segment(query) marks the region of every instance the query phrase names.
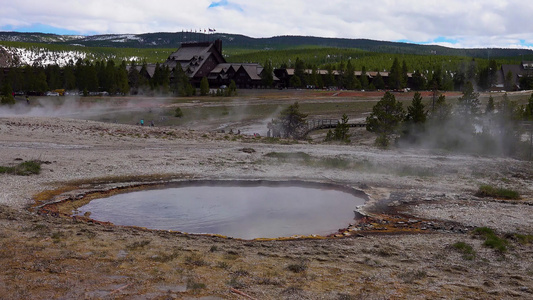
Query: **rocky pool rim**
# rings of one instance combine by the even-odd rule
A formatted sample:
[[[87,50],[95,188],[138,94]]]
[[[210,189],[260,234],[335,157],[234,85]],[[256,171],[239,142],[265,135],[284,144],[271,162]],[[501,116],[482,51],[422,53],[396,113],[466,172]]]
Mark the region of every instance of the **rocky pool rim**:
[[[79,191],[75,196],[71,193],[67,192],[51,197],[52,199],[44,200],[39,204],[36,200],[34,206],[30,209],[41,215],[49,215],[53,217],[60,217],[77,221],[115,227],[129,228],[155,232],[169,232],[186,235],[197,236],[209,236],[240,240],[239,238],[230,237],[218,234],[198,234],[179,231],[146,228],[137,226],[116,225],[110,222],[96,220],[89,217],[81,216],[74,216],[73,214],[76,209],[96,199],[106,198],[114,195],[142,191],[172,188],[210,186],[229,186],[252,187],[256,186],[279,187],[293,187],[330,189],[347,193],[364,200],[363,206],[369,202],[369,196],[363,191],[351,186],[339,183],[290,179],[284,180],[250,179],[181,179],[166,180],[162,179],[158,181],[142,182],[133,182],[125,180],[118,182],[107,182],[115,186],[106,188],[89,187],[84,189],[78,186]],[[327,236],[296,236],[276,238],[258,238],[250,241],[273,240],[285,240],[319,238],[334,238],[334,234]],[[69,213],[65,213],[61,207],[70,204]],[[354,205],[354,211],[357,217],[363,217],[365,216],[356,210]],[[102,185],[102,181],[94,181],[92,185]],[[90,181],[79,185],[91,185]],[[343,229],[344,228],[339,228],[339,232]],[[347,227],[352,224],[346,224]]]

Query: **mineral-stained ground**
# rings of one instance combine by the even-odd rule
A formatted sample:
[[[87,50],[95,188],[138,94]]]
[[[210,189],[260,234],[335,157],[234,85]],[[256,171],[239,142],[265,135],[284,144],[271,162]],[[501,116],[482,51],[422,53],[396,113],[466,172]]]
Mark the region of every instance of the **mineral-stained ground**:
[[[372,135],[363,129],[352,129],[352,141],[349,145],[311,141],[295,142],[211,131],[161,126],[150,127],[63,118],[7,116],[0,119],[0,166],[12,166],[24,161],[40,161],[42,169],[39,175],[22,176],[7,174],[0,175],[0,298],[7,299],[379,299],[533,299],[533,163],[523,160],[418,149],[378,149],[372,145]],[[78,201],[153,184],[198,179],[205,180],[291,180],[332,183],[360,190],[368,195],[367,205],[357,209],[364,217],[326,238],[263,240],[245,240],[116,226],[83,218],[68,218],[68,212]],[[521,199],[510,200],[478,196],[477,191],[482,184],[518,191]]]

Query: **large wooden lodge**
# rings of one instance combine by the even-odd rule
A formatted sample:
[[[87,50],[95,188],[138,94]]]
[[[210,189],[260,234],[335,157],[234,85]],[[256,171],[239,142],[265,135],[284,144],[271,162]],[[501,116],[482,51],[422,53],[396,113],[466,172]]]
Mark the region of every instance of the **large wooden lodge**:
[[[255,88],[267,88],[261,78],[265,70],[259,63],[228,63],[222,53],[222,41],[218,39],[212,42],[194,42],[182,43],[179,49],[172,53],[162,65],[171,71],[171,81],[176,68],[180,67],[188,77],[192,85],[199,88],[202,78],[207,77],[211,89],[229,85],[231,81],[235,82],[238,89]],[[533,76],[533,62],[524,61],[520,64],[512,65],[506,64],[502,65],[498,73],[496,82],[492,85],[491,89],[504,90],[520,90],[520,78]],[[295,73],[295,69],[289,68],[274,69],[272,75],[274,82],[273,87],[283,88],[290,87],[290,82]],[[333,76],[336,83],[341,75],[337,70],[329,71],[320,69],[315,71],[317,76],[322,76],[322,82],[327,82],[326,76]],[[385,83],[388,82],[389,72],[368,71],[366,74],[369,85],[379,74]],[[146,71],[140,75],[150,79],[155,75],[156,64],[147,64]],[[0,68],[0,77],[7,78],[11,68]],[[412,87],[412,73],[407,73],[407,88]],[[359,81],[363,75],[361,71],[355,71],[355,76]],[[314,70],[306,69],[303,73],[311,75]],[[143,67],[136,65],[137,70],[141,71]],[[132,67],[128,65],[128,70]]]
[[[254,63],[227,63],[222,53],[222,40],[216,40],[213,42],[200,42],[182,43],[181,47],[175,52],[170,55],[164,65],[168,67],[173,72],[177,66],[181,67],[189,77],[192,84],[198,87],[202,78],[206,76],[211,87],[217,87],[228,85],[233,80],[236,84],[238,88],[265,88],[261,75],[264,69],[260,64]],[[502,65],[498,73],[497,81],[492,88],[500,89],[504,89],[504,84],[506,80],[511,80],[510,86],[505,87],[510,90],[515,90],[520,89],[519,80],[525,76],[533,76],[533,62],[523,62],[518,65]],[[294,74],[295,69],[287,68],[273,70],[274,87],[290,87],[289,81]],[[370,84],[378,75],[381,76],[384,82],[388,82],[389,72],[382,72],[370,71],[365,73]],[[324,78],[330,75],[327,70],[316,70],[316,74],[323,77],[323,82],[326,82]],[[407,87],[412,87],[412,73],[407,73]],[[340,75],[339,71],[334,70],[332,73],[334,79],[336,83]],[[360,80],[362,75],[362,71],[355,71],[356,78]],[[154,65],[147,67],[149,73],[153,75]],[[307,69],[303,72],[310,75],[313,70]]]
[[[218,87],[230,84],[231,80],[235,81],[237,88],[266,88],[262,80],[262,73],[264,69],[259,63],[227,63],[222,53],[222,40],[216,40],[213,42],[201,42],[183,43],[179,49],[170,55],[164,64],[173,74],[178,66],[182,68],[189,77],[191,83],[198,88],[203,77],[207,77],[210,87]],[[275,87],[288,87],[295,70],[290,68],[284,68],[282,69],[275,69],[272,74]],[[370,84],[379,73],[386,82],[389,75],[388,72],[366,72]],[[146,77],[150,77],[154,75],[155,65],[148,65]],[[329,75],[327,70],[317,70],[317,75],[325,77]],[[333,75],[336,81],[341,74],[337,71],[333,71]],[[361,71],[356,71],[355,75],[359,80],[361,76]],[[408,72],[408,85],[411,78],[412,74]],[[305,73],[311,74],[313,70],[304,70]]]

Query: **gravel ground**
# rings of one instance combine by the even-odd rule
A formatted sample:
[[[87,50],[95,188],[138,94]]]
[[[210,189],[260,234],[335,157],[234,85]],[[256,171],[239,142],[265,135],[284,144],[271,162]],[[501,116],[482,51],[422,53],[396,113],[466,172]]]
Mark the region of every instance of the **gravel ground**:
[[[161,127],[147,127],[55,118],[6,117],[0,119],[0,166],[11,166],[21,161],[38,160],[43,163],[41,174],[30,176],[1,175],[0,208],[0,243],[9,246],[0,251],[0,261],[6,268],[0,272],[0,292],[12,298],[113,298],[162,299],[170,298],[239,299],[247,296],[259,299],[384,299],[473,298],[478,299],[533,298],[533,242],[520,243],[515,234],[533,235],[533,163],[506,158],[484,157],[417,150],[379,150],[363,143],[348,145],[330,145],[314,143],[268,143],[259,138]],[[375,230],[355,230],[346,238],[319,240],[272,241],[243,241],[200,236],[179,235],[168,237],[165,233],[127,228],[114,228],[40,215],[27,210],[43,192],[65,188],[66,194],[53,193],[54,200],[96,189],[109,188],[139,183],[131,178],[149,178],[153,181],[156,177],[182,179],[299,180],[340,184],[361,190],[369,196],[369,202],[358,211],[372,218],[371,228],[379,227],[375,221],[399,216],[436,225],[430,233],[412,232],[404,235],[389,229],[377,234]],[[476,197],[475,192],[482,183],[518,190],[523,199],[514,201]],[[471,233],[474,227],[489,227],[510,242],[504,254],[483,245],[483,239]],[[36,223],[64,235],[73,234],[72,241],[55,242],[54,236],[33,232]],[[304,163],[299,159],[278,159],[264,156],[273,153],[307,153],[313,163]],[[36,280],[43,272],[55,276],[71,289]],[[472,247],[476,255],[472,260],[451,245],[462,241]],[[184,259],[158,261],[153,257],[169,251]],[[65,250],[72,256],[87,256],[87,266],[63,257]],[[14,243],[30,243],[33,252],[26,257]],[[206,263],[189,265],[193,253],[201,253]],[[49,265],[40,269],[35,264],[43,261],[55,262],[57,270]],[[305,260],[304,272],[291,269],[292,265]],[[134,248],[131,243],[149,241],[149,248]],[[350,164],[346,167],[327,165],[332,159]],[[87,231],[96,233],[100,245],[91,238],[83,239]],[[28,259],[36,261],[31,268],[23,264]],[[161,274],[171,267],[176,276]],[[83,271],[88,277],[72,276]],[[192,277],[199,285],[191,284]],[[97,288],[105,280],[106,286]]]

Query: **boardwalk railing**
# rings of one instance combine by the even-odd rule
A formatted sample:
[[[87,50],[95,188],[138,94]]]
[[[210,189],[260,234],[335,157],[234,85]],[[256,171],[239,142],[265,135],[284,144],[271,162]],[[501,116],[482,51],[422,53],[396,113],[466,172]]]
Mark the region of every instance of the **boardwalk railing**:
[[[307,121],[307,130],[304,135],[304,136],[308,134],[312,131],[318,130],[325,129],[335,128],[341,121],[340,119],[313,119]],[[348,123],[349,127],[366,127],[366,123]]]

